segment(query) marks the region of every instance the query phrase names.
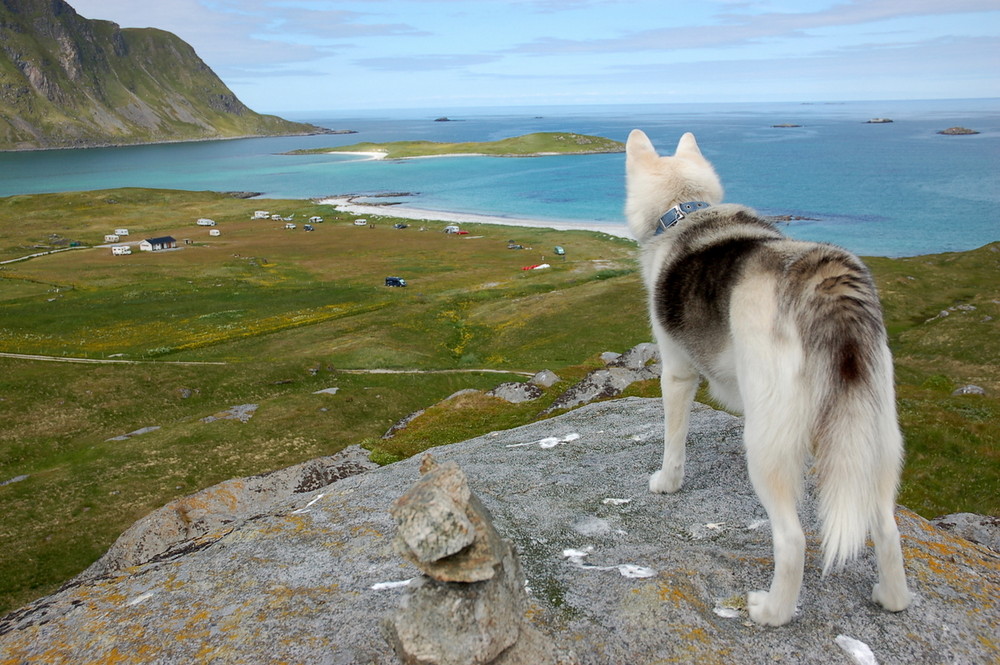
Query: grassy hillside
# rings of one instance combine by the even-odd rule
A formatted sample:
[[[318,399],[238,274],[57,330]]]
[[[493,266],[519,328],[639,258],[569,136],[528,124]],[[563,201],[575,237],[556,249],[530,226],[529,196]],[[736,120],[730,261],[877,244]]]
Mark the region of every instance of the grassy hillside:
[[[245,106],[197,55],[189,45],[171,33],[153,29],[121,29],[115,23],[84,19],[62,0],[10,0],[0,4],[0,150],[82,146],[316,132],[319,128],[256,113]]]
[[[425,141],[404,141],[384,143],[365,142],[339,147],[297,150],[288,154],[309,154],[333,152],[371,152],[384,154],[387,159],[434,156],[472,154],[512,157],[551,154],[583,154],[624,152],[624,144],[610,139],[571,133],[547,132],[536,133],[489,142],[474,142],[452,143]]]
[[[559,392],[597,365],[601,351],[622,351],[650,338],[632,242],[599,234],[468,224],[469,236],[445,236],[441,223],[394,230],[392,218],[373,218],[376,228],[358,227],[326,206],[287,200],[243,200],[208,192],[122,189],[0,198],[0,262],[78,243],[85,247],[0,265],[0,352],[132,361],[136,364],[81,364],[0,358],[0,484],[0,505],[0,612],[47,593],[95,560],[131,522],[168,501],[225,479],[264,472],[363,443],[383,462],[493,430],[535,420]],[[927,516],[962,510],[998,514],[1000,374],[996,281],[1000,244],[971,252],[896,260],[872,259],[884,297],[897,360],[901,414],[909,449],[900,501]],[[476,372],[417,374],[353,374],[344,369],[368,369],[555,371],[563,379],[536,404],[512,405],[478,394],[434,409],[394,440],[379,439],[392,423],[463,388],[487,389],[522,376]],[[183,244],[179,250],[118,256],[92,246],[117,227],[129,227],[131,239],[171,234]],[[260,404],[250,422],[201,420],[236,404]],[[294,216],[299,228],[286,231],[283,222],[249,220],[257,208]],[[971,382],[985,387],[989,395],[951,397],[953,386]],[[217,220],[218,238],[194,223],[201,216]],[[656,395],[657,381],[634,386],[630,394]],[[388,274],[407,278],[405,290],[384,287]],[[110,439],[148,426],[160,428],[119,442]],[[301,222],[316,213],[326,220],[304,232]],[[531,272],[520,268],[546,261],[552,268]],[[566,248],[565,259],[552,255],[555,244]],[[507,250],[508,239],[532,249]],[[336,395],[314,393],[336,385]]]

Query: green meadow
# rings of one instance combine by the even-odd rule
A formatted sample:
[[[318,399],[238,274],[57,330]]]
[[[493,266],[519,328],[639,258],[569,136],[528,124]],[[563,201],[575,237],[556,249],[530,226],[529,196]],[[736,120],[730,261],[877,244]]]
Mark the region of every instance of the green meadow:
[[[468,154],[488,155],[510,157],[523,157],[550,154],[583,154],[624,152],[624,144],[607,138],[563,132],[545,132],[529,134],[490,142],[466,142],[458,143],[423,141],[405,141],[382,143],[365,142],[339,147],[298,150],[288,154],[309,154],[335,152],[373,152],[384,153],[386,159]]]
[[[382,464],[486,432],[534,421],[559,393],[599,364],[600,352],[625,350],[650,338],[633,242],[597,233],[469,224],[463,237],[441,233],[445,223],[422,223],[368,215],[372,228],[310,201],[241,199],[219,193],[122,189],[0,198],[0,262],[54,250],[37,258],[0,264],[0,353],[51,357],[47,360],[0,356],[0,601],[0,613],[52,591],[99,557],[129,524],[169,501],[227,479],[281,468],[360,443]],[[900,414],[909,449],[899,501],[927,517],[961,511],[1000,514],[1000,423],[999,244],[969,252],[870,262],[880,284],[896,359]],[[535,403],[513,405],[474,392],[434,408],[393,439],[380,437],[397,420],[465,388],[485,389],[549,368],[563,379]],[[102,237],[124,226],[131,241],[170,234],[179,242],[176,250],[113,256]],[[202,420],[233,405],[260,404],[251,420]],[[250,216],[259,209],[294,217],[297,229]],[[951,396],[955,386],[980,384],[988,395]],[[633,385],[627,394],[656,396],[656,381]],[[194,222],[202,216],[216,220],[217,238]],[[405,277],[407,288],[386,288],[384,277]],[[325,218],[311,233],[301,227],[312,214]],[[354,373],[366,369],[412,370],[406,373]],[[158,428],[121,440],[111,440],[142,428]],[[545,261],[548,270],[522,270]],[[651,469],[656,460],[636,460]],[[526,249],[507,249],[510,240]]]

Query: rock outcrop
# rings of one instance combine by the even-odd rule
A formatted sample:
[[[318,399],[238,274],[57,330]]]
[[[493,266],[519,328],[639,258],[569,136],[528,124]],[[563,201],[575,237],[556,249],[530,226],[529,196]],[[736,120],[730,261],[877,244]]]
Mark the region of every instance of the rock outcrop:
[[[487,395],[497,397],[511,403],[520,403],[537,399],[543,395],[543,389],[536,385],[529,382],[506,382],[499,385],[486,393]]]
[[[659,378],[661,370],[658,348],[653,343],[642,343],[623,353],[603,352],[600,357],[607,367],[591,372],[556,398],[552,404],[540,413],[545,414],[577,407],[594,401],[618,396],[635,382]],[[542,370],[525,382],[504,382],[484,394],[515,404],[533,401],[543,396],[545,390],[561,380],[550,370]],[[427,411],[422,409],[409,414],[392,425],[381,438],[390,439]],[[463,394],[479,392],[473,389],[466,389],[450,396],[438,403],[443,404]]]
[[[653,343],[642,343],[622,354],[608,352],[601,355],[607,368],[592,371],[582,380],[570,388],[556,399],[543,413],[551,413],[559,410],[573,408],[596,400],[618,396],[634,382],[659,378],[661,371],[658,348]]]
[[[897,511],[907,572],[915,602],[899,614],[884,612],[870,600],[875,567],[870,550],[843,570],[821,578],[817,526],[811,489],[800,507],[808,545],[804,586],[797,615],[783,628],[764,628],[749,622],[742,604],[746,592],[769,583],[773,545],[766,517],[747,481],[739,418],[698,405],[692,413],[685,486],[672,496],[648,493],[647,478],[660,462],[663,431],[660,399],[626,398],[591,404],[548,420],[434,449],[439,464],[457,463],[467,478],[468,486],[492,515],[495,529],[513,544],[528,583],[523,620],[585,665],[664,663],[851,663],[854,653],[870,652],[880,665],[924,663],[984,664],[1000,660],[995,626],[1000,625],[1000,559],[996,552],[942,530],[902,507]],[[72,582],[60,591],[0,618],[0,652],[8,662],[243,663],[281,662],[386,665],[400,662],[379,626],[397,611],[420,569],[394,552],[396,526],[389,510],[420,477],[416,458],[345,478],[325,487],[277,501],[266,513],[235,521],[147,563]]]
[[[984,546],[1000,554],[1000,518],[993,516],[964,513],[957,513],[936,518],[931,521],[935,526],[967,540]]]
[[[368,452],[353,445],[336,454],[256,476],[225,481],[186,497],[171,502],[138,521],[122,534],[105,555],[78,576],[77,580],[91,579],[116,573],[130,567],[166,558],[172,558],[217,539],[240,523],[264,515],[276,505],[297,495],[313,492],[334,482],[379,467],[369,460]]]

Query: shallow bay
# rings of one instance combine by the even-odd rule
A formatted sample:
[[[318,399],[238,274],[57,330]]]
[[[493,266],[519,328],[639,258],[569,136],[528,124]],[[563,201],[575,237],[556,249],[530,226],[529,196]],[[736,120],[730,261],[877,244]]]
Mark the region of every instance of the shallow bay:
[[[373,162],[354,155],[281,155],[291,150],[397,140],[488,141],[539,131],[570,131],[622,140],[633,127],[643,128],[663,152],[670,152],[683,131],[693,131],[727,187],[726,201],[744,203],[765,214],[806,218],[788,223],[786,231],[797,238],[835,242],[861,254],[897,256],[970,249],[1000,238],[1000,224],[994,212],[1000,198],[1000,99],[890,102],[609,106],[472,109],[448,111],[449,122],[436,122],[440,111],[319,112],[291,118],[358,133],[346,135],[247,139],[125,147],[0,154],[0,196],[129,186],[228,191],[254,191],[278,198],[314,198],[346,194],[409,192],[400,202],[411,208],[547,220],[622,223],[623,159],[621,154],[519,158],[469,157]],[[936,132],[959,124],[981,132],[973,136],[942,136]],[[873,117],[892,118],[892,123],[868,124]]]

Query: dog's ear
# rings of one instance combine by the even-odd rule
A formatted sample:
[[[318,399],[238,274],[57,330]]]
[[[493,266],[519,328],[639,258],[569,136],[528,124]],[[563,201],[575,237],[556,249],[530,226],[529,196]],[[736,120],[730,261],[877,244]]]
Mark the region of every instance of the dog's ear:
[[[638,129],[633,129],[630,133],[626,145],[626,157],[627,163],[632,163],[642,159],[657,158],[657,153],[650,140],[644,132]]]
[[[687,131],[680,139],[674,156],[687,157],[703,157],[694,135]]]

